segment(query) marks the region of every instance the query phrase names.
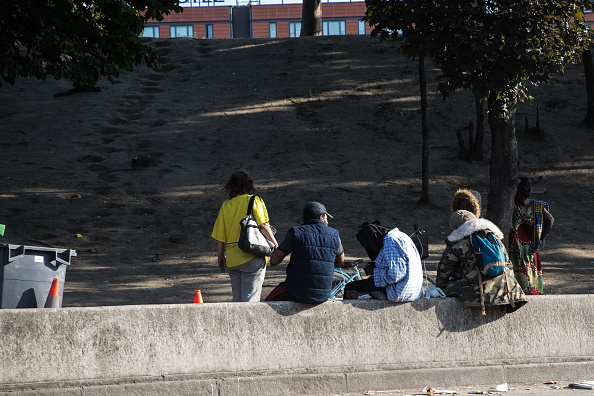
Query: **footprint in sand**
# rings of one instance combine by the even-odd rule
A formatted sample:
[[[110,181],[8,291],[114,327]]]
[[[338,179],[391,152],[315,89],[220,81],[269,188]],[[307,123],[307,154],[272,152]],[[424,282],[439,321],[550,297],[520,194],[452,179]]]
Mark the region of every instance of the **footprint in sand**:
[[[141,114],[136,112],[135,113],[131,113],[127,115],[126,116],[127,121],[134,121],[139,120],[143,118]]]
[[[108,122],[113,125],[121,125],[126,123],[127,121],[125,119],[117,117],[117,118],[110,119]]]
[[[116,127],[104,127],[100,129],[99,128],[99,133],[103,134],[104,135],[118,135],[123,134],[126,132],[125,131]]]
[[[168,40],[159,41],[161,40],[157,41],[154,42],[155,46],[160,48],[167,47],[171,45],[171,42]]]
[[[99,155],[89,154],[84,156],[75,159],[79,162],[84,163],[96,163],[105,161],[106,158]]]
[[[146,87],[155,87],[160,86],[160,83],[158,82],[146,79],[145,78],[142,82],[142,85]]]
[[[114,193],[114,190],[118,189],[117,188],[116,186],[102,186],[100,187],[92,187],[88,189],[95,191],[96,195],[110,195]],[[102,212],[96,212],[99,213],[104,213]],[[110,212],[105,212],[108,213]]]
[[[107,154],[115,153],[120,152],[127,152],[127,150],[126,148],[116,147],[109,147],[103,146],[105,147],[101,147],[101,152]],[[105,140],[109,140],[111,139],[107,139]]]
[[[159,81],[163,80],[166,76],[162,74],[154,73],[155,74],[151,74],[144,76],[144,78],[153,81]]]
[[[89,216],[92,218],[97,219],[109,217],[112,215],[109,211],[105,211],[101,210],[103,211],[93,211],[89,213]]]
[[[160,127],[165,125],[168,123],[164,120],[160,119],[156,120],[149,126],[152,127]]]
[[[156,51],[161,58],[166,55],[168,55],[175,51],[174,50],[170,48],[160,48]]]
[[[103,171],[98,177],[99,179],[104,181],[108,183],[113,183],[119,181],[119,176],[114,173],[107,171]]]
[[[81,218],[68,218],[66,219],[67,223],[74,225],[81,225],[86,224],[90,221],[88,218],[84,217],[79,217]]]
[[[174,70],[178,67],[174,64],[164,64],[166,65],[162,65],[162,69],[160,69],[164,72],[169,72]]]
[[[140,89],[141,92],[149,94],[158,93],[160,93],[164,91],[164,89],[163,88],[153,87],[144,87]]]
[[[140,207],[132,209],[132,213],[135,215],[143,216],[144,215],[154,215],[157,211],[156,209],[152,208],[147,208]]]

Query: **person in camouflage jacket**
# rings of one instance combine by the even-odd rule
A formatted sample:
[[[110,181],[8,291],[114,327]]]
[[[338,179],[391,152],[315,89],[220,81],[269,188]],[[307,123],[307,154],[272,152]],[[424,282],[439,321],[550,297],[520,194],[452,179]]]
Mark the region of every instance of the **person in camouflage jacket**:
[[[437,272],[436,285],[443,290],[448,297],[459,297],[466,305],[475,306],[481,306],[481,296],[478,270],[475,264],[475,253],[470,240],[471,234],[476,233],[484,238],[488,233],[492,233],[500,242],[507,263],[506,268],[507,280],[505,274],[491,278],[481,274],[483,288],[484,306],[501,305],[510,305],[512,296],[516,308],[525,303],[526,299],[514,276],[507,252],[501,242],[503,235],[497,226],[488,220],[482,218],[478,219],[470,212],[463,210],[458,210],[450,217],[450,227],[452,231],[446,240],[446,247],[441,258]]]

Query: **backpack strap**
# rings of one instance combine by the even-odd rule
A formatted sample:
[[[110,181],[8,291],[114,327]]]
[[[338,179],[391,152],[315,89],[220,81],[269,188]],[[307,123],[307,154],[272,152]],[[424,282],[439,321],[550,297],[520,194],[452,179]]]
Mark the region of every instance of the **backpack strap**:
[[[473,243],[474,232],[473,234],[472,232],[469,239],[472,247],[475,253],[475,257],[474,260],[468,260],[466,261],[474,263],[474,266],[477,271],[479,287],[480,296],[481,308],[481,313],[484,317],[486,315],[484,299],[484,294],[482,278],[481,270],[478,267],[476,257],[476,249]]]
[[[479,286],[480,293],[481,309],[481,313],[484,317],[486,315],[484,299],[484,295],[482,279],[481,272],[480,270],[476,272],[478,273]]]
[[[509,278],[507,272],[507,268],[505,268],[504,271],[505,276],[506,280],[507,290],[509,300],[512,308],[515,308],[515,302],[513,296],[513,294],[510,287]]]
[[[469,240],[473,250],[474,254],[474,259],[469,259],[464,261],[470,262],[476,264],[477,262],[476,256],[476,252],[477,250],[473,241],[474,237],[474,233],[471,233],[469,237]],[[477,268],[478,270],[478,265]],[[479,271],[480,273],[480,270]]]

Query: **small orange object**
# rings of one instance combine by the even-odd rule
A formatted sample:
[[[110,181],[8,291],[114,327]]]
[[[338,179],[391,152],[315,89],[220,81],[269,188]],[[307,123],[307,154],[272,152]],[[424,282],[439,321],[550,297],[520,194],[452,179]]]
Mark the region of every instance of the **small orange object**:
[[[202,293],[201,295],[201,290],[195,290],[193,303],[195,303],[202,304],[203,302]]]
[[[60,303],[59,298],[60,300],[59,285],[59,280],[58,278],[54,278],[52,282],[48,296],[48,297],[44,306],[44,308],[60,308]]]

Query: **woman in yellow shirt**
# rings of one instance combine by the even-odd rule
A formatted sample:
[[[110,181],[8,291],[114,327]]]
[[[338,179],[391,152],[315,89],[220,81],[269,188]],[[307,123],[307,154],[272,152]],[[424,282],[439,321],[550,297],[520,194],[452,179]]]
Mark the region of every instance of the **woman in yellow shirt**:
[[[255,190],[253,181],[245,170],[233,173],[222,189],[229,198],[221,205],[212,233],[212,237],[217,240],[218,264],[220,271],[229,274],[232,286],[233,302],[250,302],[259,301],[266,269],[267,259],[243,252],[237,245],[241,228],[239,223],[242,218],[246,216],[249,201]],[[259,196],[254,201],[253,213],[259,228],[263,235],[278,248],[278,244],[270,227],[268,214],[264,202]]]

